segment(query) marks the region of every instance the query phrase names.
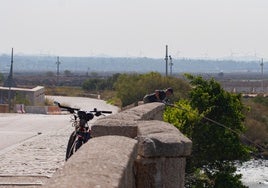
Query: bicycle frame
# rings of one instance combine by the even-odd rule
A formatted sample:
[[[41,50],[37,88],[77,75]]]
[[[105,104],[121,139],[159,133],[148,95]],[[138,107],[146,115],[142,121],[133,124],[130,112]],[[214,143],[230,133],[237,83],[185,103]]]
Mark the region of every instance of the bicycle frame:
[[[79,148],[91,138],[90,131],[90,129],[88,125],[88,122],[94,118],[94,116],[98,116],[106,114],[110,114],[113,112],[109,111],[99,111],[95,107],[93,111],[85,112],[87,111],[81,111],[80,109],[63,106],[59,103],[57,102],[53,102],[61,108],[65,109],[71,113],[73,117],[71,120],[73,125],[75,129],[70,136],[68,142],[66,152],[66,156],[65,160],[67,161]]]

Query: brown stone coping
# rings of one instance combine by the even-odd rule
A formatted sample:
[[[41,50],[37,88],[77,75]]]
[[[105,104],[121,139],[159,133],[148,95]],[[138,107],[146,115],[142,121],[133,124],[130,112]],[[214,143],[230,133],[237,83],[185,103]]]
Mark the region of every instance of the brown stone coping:
[[[124,136],[137,139],[138,141],[138,154],[145,157],[160,157],[158,156],[167,157],[176,157],[189,156],[191,152],[192,142],[185,136],[176,128],[172,125],[168,123],[161,121],[156,120],[146,121],[131,121],[116,119],[106,119],[101,119],[95,122],[95,124],[91,126],[92,137],[97,137],[109,135],[113,135]]]

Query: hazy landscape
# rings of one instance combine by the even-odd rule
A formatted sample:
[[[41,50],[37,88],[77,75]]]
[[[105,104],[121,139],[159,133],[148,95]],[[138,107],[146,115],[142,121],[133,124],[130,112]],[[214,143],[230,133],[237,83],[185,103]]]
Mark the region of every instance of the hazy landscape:
[[[144,73],[154,71],[162,73],[165,73],[166,69],[166,63],[164,59],[160,59],[143,57],[75,57],[59,57],[59,69],[61,73],[67,70],[73,73],[81,72],[80,73],[100,72],[104,73],[131,72]],[[177,74],[188,72],[191,73],[246,73],[261,73],[261,60],[258,58],[238,59],[234,60],[226,59],[218,59],[214,60],[210,59],[195,59],[181,58],[175,59],[175,58],[171,60],[173,64],[172,69],[168,65],[168,73]],[[14,59],[13,68],[14,72],[46,72],[50,71],[57,72],[57,56],[41,55],[14,55]],[[0,57],[0,72],[5,73],[9,72],[10,68],[11,56],[10,54],[2,54]],[[264,61],[263,71],[264,73],[268,70]],[[170,66],[170,61],[168,63]]]

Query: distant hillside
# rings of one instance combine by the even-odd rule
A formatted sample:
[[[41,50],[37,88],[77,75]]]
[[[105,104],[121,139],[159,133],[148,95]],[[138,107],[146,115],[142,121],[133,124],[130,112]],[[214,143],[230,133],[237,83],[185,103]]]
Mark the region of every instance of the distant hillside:
[[[143,73],[147,72],[156,71],[161,73],[165,73],[166,67],[164,59],[155,59],[143,57],[144,58],[131,58],[123,57],[119,58],[101,57],[60,57],[60,71],[68,70],[72,72],[134,72]],[[206,73],[217,73],[222,72],[226,73],[233,72],[261,72],[260,61],[242,61],[220,60],[207,60],[185,59],[173,59],[172,73],[182,73],[187,72],[191,73],[195,72]],[[46,56],[14,55],[14,72],[40,72],[38,71],[46,72],[51,71],[56,72],[57,68],[56,62],[58,57],[54,56]],[[2,54],[0,57],[0,72],[9,72],[11,59],[10,55]],[[264,71],[268,70],[264,64]],[[170,67],[168,67],[168,72],[170,72]]]

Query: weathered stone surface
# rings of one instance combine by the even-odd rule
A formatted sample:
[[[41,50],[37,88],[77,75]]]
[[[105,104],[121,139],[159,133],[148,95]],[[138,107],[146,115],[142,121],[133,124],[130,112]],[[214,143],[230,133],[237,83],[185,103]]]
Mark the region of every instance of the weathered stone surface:
[[[135,107],[121,112],[120,113],[108,116],[105,118],[103,119],[117,119],[130,121],[145,120],[161,120],[163,119],[162,116],[165,106],[163,103],[159,103],[155,102],[156,103],[150,103],[138,106]]]
[[[138,136],[142,136],[157,133],[170,133],[179,134],[183,135],[177,128],[170,124],[162,121],[152,120],[150,121],[138,121],[137,123],[138,129]]]
[[[163,103],[149,103],[147,104],[141,105],[134,108],[132,108],[126,111],[124,111],[125,113],[134,114],[138,115],[140,118],[139,120],[163,120],[163,114],[165,106]]]
[[[188,156],[191,152],[192,142],[186,137],[177,129],[173,126],[167,123],[160,121],[138,121],[138,154],[145,157],[157,157],[161,156],[174,157]]]
[[[81,147],[67,162],[62,170],[57,171],[55,175],[51,179],[44,187],[54,188],[79,187],[91,187],[135,187],[135,180],[133,172],[133,167],[137,154],[137,141],[126,137],[118,136],[103,136],[92,139]]]
[[[92,137],[96,137],[110,135],[127,136],[125,137],[135,138],[137,135],[137,125],[135,121],[130,121],[118,119],[113,119],[103,118],[105,119],[100,119],[95,122],[91,127],[91,133]]]
[[[145,158],[141,157],[136,160],[135,166],[137,170],[139,173],[136,174],[136,187],[139,188],[161,188],[165,187],[170,188],[184,188],[184,184],[185,168],[186,162],[185,158],[166,158],[162,157],[156,158]]]

